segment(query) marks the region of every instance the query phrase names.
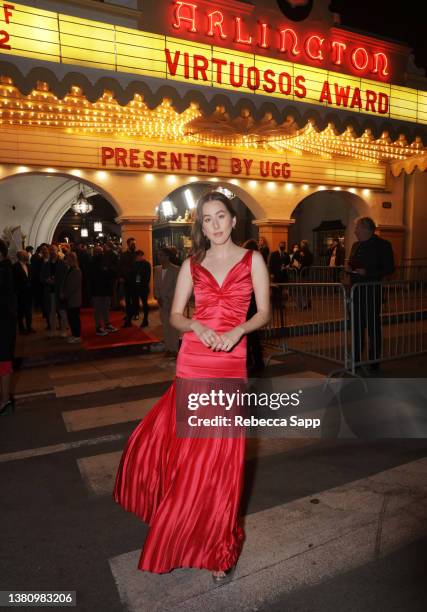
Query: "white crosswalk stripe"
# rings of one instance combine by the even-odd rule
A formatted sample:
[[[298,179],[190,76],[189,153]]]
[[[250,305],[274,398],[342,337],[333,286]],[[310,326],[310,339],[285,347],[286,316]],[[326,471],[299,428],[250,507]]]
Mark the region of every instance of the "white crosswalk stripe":
[[[90,494],[95,496],[106,495],[111,495],[114,484],[114,480],[122,452],[121,450],[116,452],[106,453],[99,454],[78,459],[77,462],[80,472]],[[249,459],[258,458],[282,453],[312,445],[318,441],[300,439],[298,440],[265,438],[265,439],[247,439],[246,458]]]
[[[131,612],[177,611],[186,612],[219,612],[225,610],[251,611],[276,597],[302,587],[315,584],[383,556],[427,533],[425,514],[427,507],[427,459],[422,459],[316,494],[317,504],[311,503],[313,497],[307,497],[247,516],[245,522],[246,540],[233,582],[215,589],[208,571],[181,569],[161,576],[139,571],[137,567],[140,549],[111,559],[110,565],[123,605]]]
[[[158,396],[132,401],[76,410],[63,412],[62,415],[66,428],[68,432],[85,430],[142,419],[153,406],[158,399]]]

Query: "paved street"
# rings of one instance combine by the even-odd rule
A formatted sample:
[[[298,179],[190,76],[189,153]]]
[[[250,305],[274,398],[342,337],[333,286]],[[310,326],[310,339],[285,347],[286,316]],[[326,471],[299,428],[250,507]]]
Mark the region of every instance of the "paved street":
[[[114,475],[124,443],[132,429],[167,388],[174,374],[174,361],[153,353],[42,367],[20,372],[23,392],[15,414],[0,419],[0,468],[2,484],[2,552],[0,564],[1,589],[77,590],[77,610],[135,611],[180,610],[187,612],[230,610],[242,611],[417,610],[425,609],[425,580],[427,528],[427,439],[364,441],[353,439],[330,440],[300,439],[250,439],[247,446],[246,485],[243,503],[246,541],[233,583],[215,588],[207,571],[177,570],[163,577],[144,573],[135,569],[148,528],[115,504],[111,498]],[[291,356],[272,362],[267,374],[275,380],[282,376],[322,380],[328,369],[323,362]],[[405,361],[405,373],[421,377],[426,362],[419,358]],[[403,376],[402,364],[391,363],[383,369],[386,376]],[[32,396],[28,389],[34,377],[43,382],[43,390]]]

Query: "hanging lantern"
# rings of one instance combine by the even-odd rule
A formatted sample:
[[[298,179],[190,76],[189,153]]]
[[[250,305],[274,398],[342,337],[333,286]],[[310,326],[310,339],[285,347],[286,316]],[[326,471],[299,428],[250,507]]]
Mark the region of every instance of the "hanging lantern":
[[[103,228],[102,223],[101,221],[95,221],[94,224],[94,232],[98,232],[96,233],[102,232]]]
[[[80,188],[80,192],[76,199],[72,204],[71,209],[76,213],[81,215],[85,215],[89,213],[93,210],[93,205],[85,198],[82,186]]]

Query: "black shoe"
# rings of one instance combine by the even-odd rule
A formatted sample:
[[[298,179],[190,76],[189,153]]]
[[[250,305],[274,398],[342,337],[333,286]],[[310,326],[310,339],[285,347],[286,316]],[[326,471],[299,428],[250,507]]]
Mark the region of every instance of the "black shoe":
[[[15,409],[13,400],[9,400],[1,409],[0,412],[0,416],[5,416],[14,412]]]
[[[122,326],[122,328],[127,328],[132,326],[131,322],[129,321],[125,321]]]
[[[148,320],[143,320],[140,326],[141,327],[148,327],[149,323],[148,325]]]

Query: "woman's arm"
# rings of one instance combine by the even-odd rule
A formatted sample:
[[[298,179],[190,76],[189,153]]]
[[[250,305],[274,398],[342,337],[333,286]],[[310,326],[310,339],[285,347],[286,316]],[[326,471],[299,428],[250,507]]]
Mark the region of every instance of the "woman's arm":
[[[249,320],[222,334],[217,342],[212,346],[213,350],[229,350],[240,340],[242,336],[258,329],[267,323],[271,319],[270,304],[270,282],[268,270],[263,258],[259,252],[254,251],[252,259],[252,280],[257,308],[257,313],[250,318]]]
[[[214,343],[218,341],[219,337],[214,330],[203,325],[196,320],[185,317],[183,313],[193,290],[193,285],[190,264],[190,259],[188,258],[183,263],[180,269],[178,276],[169,320],[171,325],[182,332],[186,332],[193,331],[204,345],[209,347]]]

